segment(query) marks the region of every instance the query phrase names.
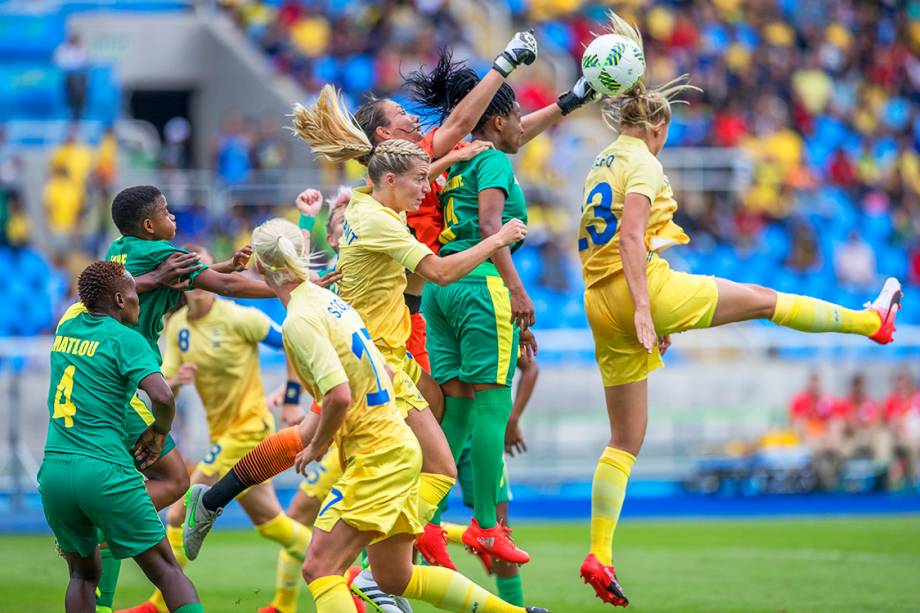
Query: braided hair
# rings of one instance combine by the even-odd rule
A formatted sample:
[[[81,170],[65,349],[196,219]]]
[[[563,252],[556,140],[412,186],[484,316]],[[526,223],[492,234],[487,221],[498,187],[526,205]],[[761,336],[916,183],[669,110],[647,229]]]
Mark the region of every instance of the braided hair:
[[[78,279],[78,294],[81,301],[88,310],[92,311],[103,305],[107,299],[111,299],[114,294],[125,281],[125,269],[122,264],[114,262],[97,261],[89,265],[80,275]]]
[[[413,72],[406,78],[406,83],[414,100],[439,116],[439,122],[443,123],[460,102],[479,83],[480,79],[475,71],[462,61],[453,61],[452,52],[443,48],[438,63],[431,72],[427,73],[420,69]],[[516,98],[514,91],[507,83],[503,83],[480,118],[472,132],[479,131],[486,122],[495,116],[506,116],[512,111]]]
[[[325,84],[312,108],[297,103],[293,110],[293,133],[310,146],[315,155],[336,162],[342,162],[353,159],[366,163],[371,181],[375,183],[387,172],[401,175],[409,171],[417,160],[429,161],[429,155],[417,144],[401,139],[393,139],[374,145],[371,139],[345,107],[344,103],[337,91],[330,85]]]

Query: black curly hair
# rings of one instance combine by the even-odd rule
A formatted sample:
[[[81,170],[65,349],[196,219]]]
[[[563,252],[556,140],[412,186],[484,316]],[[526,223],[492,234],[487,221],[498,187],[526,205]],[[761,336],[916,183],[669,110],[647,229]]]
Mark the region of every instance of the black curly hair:
[[[93,311],[104,303],[105,299],[113,294],[125,280],[125,268],[122,264],[115,262],[98,261],[89,265],[80,275],[78,281],[78,292],[80,300],[88,310]]]
[[[439,115],[439,122],[443,123],[464,97],[479,83],[480,79],[474,70],[462,61],[453,61],[452,52],[448,49],[442,49],[438,63],[429,74],[420,69],[412,72],[406,78],[406,83],[413,99],[422,106]],[[506,116],[512,111],[516,98],[514,91],[507,83],[503,83],[480,118],[473,131],[478,131],[490,119],[496,116]]]
[[[151,185],[141,185],[127,188],[118,193],[115,197],[112,204],[112,218],[119,231],[123,234],[129,234],[140,230],[143,220],[152,216],[155,210],[158,198],[163,196],[160,189]]]

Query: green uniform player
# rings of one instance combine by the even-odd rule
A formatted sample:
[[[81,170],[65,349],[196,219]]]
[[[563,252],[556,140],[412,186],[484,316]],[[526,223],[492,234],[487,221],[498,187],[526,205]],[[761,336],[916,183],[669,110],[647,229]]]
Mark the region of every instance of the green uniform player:
[[[96,590],[102,566],[97,548],[101,531],[114,558],[134,557],[148,576],[156,578],[174,611],[202,611],[195,590],[178,566],[165,538],[165,531],[134,462],[146,466],[158,459],[176,411],[173,396],[160,371],[159,361],[146,340],[132,327],[138,319],[139,302],[133,278],[117,263],[96,262],[79,276],[79,293],[85,310],[59,324],[51,350],[51,375],[48,400],[50,420],[44,458],[39,474],[39,487],[44,513],[70,569],[71,583],[67,591],[66,610],[91,610],[95,605]],[[154,407],[153,422],[138,436],[134,457],[125,446],[126,429],[125,407],[140,386],[149,396]]]

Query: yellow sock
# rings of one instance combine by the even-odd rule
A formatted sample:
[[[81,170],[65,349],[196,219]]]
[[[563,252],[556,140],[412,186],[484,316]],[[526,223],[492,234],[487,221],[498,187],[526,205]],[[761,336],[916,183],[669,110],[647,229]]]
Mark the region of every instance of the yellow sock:
[[[276,517],[264,523],[254,526],[260,535],[281,545],[288,554],[302,562],[307,548],[311,539],[312,532],[309,528],[287,516],[284,512],[280,512]]]
[[[357,612],[351,593],[343,576],[327,576],[316,579],[308,585],[314,600],[317,613],[353,613]]]
[[[445,496],[446,497],[454,483],[456,479],[439,474],[422,472],[419,477],[419,518],[423,524],[429,523],[437,510],[438,506]]]
[[[462,536],[467,527],[463,525],[446,522],[442,522],[442,528],[446,531],[448,543],[449,542],[457,544],[462,544]]]
[[[297,602],[302,582],[302,577],[301,573],[302,561],[290,555],[286,550],[282,549],[279,554],[276,572],[276,592],[271,604],[282,613],[297,613]]]
[[[590,529],[590,551],[604,565],[612,565],[612,555],[613,537],[625,496],[628,479],[636,458],[631,454],[623,450],[607,446],[600,459],[593,478],[592,489],[592,513]]]
[[[459,613],[527,613],[524,608],[509,604],[497,597],[459,573],[446,568],[430,566],[414,566],[412,576],[402,596],[408,598],[426,601],[442,609]]]
[[[182,536],[182,528],[167,525],[166,530],[166,536],[175,557],[181,567],[185,567],[188,561],[184,551]],[[168,613],[168,608],[161,593],[157,588],[148,600],[157,610],[160,613]]]
[[[860,310],[848,309],[838,305],[810,297],[791,294],[778,293],[776,306],[771,321],[782,326],[805,332],[819,333],[824,332],[837,332],[870,336],[879,330],[881,322],[877,313],[868,309]]]

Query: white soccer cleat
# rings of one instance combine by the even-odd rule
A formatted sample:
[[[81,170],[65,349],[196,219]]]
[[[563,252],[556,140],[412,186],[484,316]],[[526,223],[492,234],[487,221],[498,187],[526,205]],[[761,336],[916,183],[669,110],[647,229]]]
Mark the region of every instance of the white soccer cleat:
[[[367,603],[369,611],[384,613],[412,613],[412,608],[407,599],[400,596],[394,596],[386,593],[381,590],[374,579],[370,569],[364,568],[352,581],[350,587],[354,593]]]
[[[205,508],[202,499],[205,494],[211,487],[203,484],[193,484],[185,496],[186,515],[182,526],[183,546],[186,557],[190,560],[196,559],[205,538],[216,520],[220,516],[222,509],[211,511]]]
[[[903,293],[900,282],[896,278],[891,277],[886,280],[878,297],[871,303],[866,303],[865,308],[874,311],[879,315],[881,322],[879,330],[868,338],[880,344],[887,344],[893,342],[893,334],[896,330],[895,323],[896,316],[899,311]]]

